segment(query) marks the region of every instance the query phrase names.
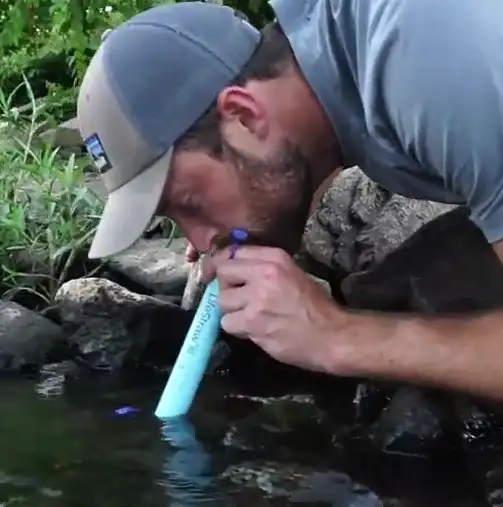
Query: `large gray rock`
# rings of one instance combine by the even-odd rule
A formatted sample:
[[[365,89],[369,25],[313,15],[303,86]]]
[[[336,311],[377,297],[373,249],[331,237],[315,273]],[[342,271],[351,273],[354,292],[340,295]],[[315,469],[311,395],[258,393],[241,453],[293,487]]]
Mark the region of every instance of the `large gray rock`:
[[[307,223],[299,257],[306,256],[311,258],[330,269],[338,269],[347,274],[357,272],[375,266],[411,236],[424,224],[452,209],[453,205],[417,200],[390,193],[369,178],[357,166],[345,170],[332,181]]]
[[[0,300],[0,371],[15,371],[28,366],[39,366],[45,363],[48,355],[65,337],[63,330],[56,324],[14,302]]]
[[[141,239],[132,247],[122,253],[111,258],[109,265],[112,270],[118,272],[154,293],[159,294],[171,295],[182,294],[187,282],[190,266],[185,259],[185,253],[187,246],[187,240],[183,238],[173,239],[169,245],[166,237],[156,239]]]
[[[77,346],[82,360],[94,368],[114,370],[143,359],[148,344],[151,347],[159,346],[159,361],[169,363],[174,360],[191,321],[192,315],[176,306],[158,298],[134,293],[111,281],[99,278],[81,278],[64,283],[56,295],[55,302],[63,328],[71,335],[69,339],[71,343]]]

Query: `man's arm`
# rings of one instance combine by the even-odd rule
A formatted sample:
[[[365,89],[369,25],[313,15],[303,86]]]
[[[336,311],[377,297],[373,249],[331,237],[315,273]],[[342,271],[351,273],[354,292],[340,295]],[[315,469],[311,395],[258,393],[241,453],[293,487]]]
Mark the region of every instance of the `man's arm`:
[[[375,61],[378,78],[371,81],[378,86],[388,116],[386,124],[407,155],[428,171],[436,171],[451,192],[463,197],[471,210],[471,218],[479,226],[503,264],[503,67],[500,62],[503,46],[502,3],[495,0],[483,2],[476,0],[411,0],[407,2],[390,2],[385,35],[382,40],[381,59]],[[333,339],[333,371],[357,375],[367,375],[463,391],[503,400],[503,309],[478,315],[443,317],[350,315],[342,346],[340,336]]]
[[[333,337],[332,364],[334,373],[355,376],[365,376],[412,383],[427,386],[464,392],[503,402],[503,310],[493,312],[469,316],[438,317],[365,315],[359,314],[350,316],[343,343],[339,334]]]

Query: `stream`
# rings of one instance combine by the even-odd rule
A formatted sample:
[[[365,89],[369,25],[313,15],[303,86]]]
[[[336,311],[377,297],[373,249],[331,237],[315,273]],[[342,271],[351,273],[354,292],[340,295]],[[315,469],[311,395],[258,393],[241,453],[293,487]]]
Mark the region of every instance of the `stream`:
[[[328,505],[340,507],[484,507],[488,505],[477,478],[470,474],[465,464],[455,459],[436,464],[425,460],[367,454],[362,450],[329,446],[310,431],[298,435],[299,442],[262,445],[258,435],[249,447],[232,445],[231,430],[249,411],[249,406],[231,393],[231,389],[224,378],[206,378],[189,419],[163,425],[152,415],[165,380],[139,377],[107,378],[94,376],[77,380],[63,390],[43,391],[37,378],[5,377],[0,381],[0,506],[35,507],[144,507],[207,505],[211,506]]]

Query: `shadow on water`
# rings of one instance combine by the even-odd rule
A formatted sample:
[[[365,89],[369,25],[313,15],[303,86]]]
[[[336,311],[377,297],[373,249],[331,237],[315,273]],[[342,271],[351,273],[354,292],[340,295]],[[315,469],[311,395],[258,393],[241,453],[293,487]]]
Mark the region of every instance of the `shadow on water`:
[[[274,445],[249,449],[225,443],[230,429],[247,414],[243,406],[229,401],[228,388],[223,379],[207,379],[188,422],[185,418],[162,424],[152,415],[163,384],[158,382],[139,383],[136,379],[106,380],[95,378],[77,382],[60,395],[45,397],[38,395],[34,380],[1,380],[0,389],[0,506],[39,507],[89,507],[164,506],[179,507],[203,504],[213,506],[331,505],[339,507],[372,507],[382,505],[388,507],[481,507],[487,505],[462,464],[452,463],[434,467],[427,462],[368,455],[357,449],[342,449],[335,444],[331,447],[310,435],[303,435],[310,444],[299,453],[280,450]],[[132,411],[119,416],[115,410],[126,406],[135,407]]]

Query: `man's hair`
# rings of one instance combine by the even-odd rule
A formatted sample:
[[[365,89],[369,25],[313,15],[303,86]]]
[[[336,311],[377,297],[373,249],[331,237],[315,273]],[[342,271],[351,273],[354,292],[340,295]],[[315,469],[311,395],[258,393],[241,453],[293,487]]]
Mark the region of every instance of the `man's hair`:
[[[262,29],[260,42],[248,62],[239,74],[229,85],[243,86],[248,80],[270,80],[280,77],[287,71],[294,60],[289,41],[277,22],[272,22]],[[216,158],[222,158],[222,138],[220,130],[220,117],[215,100],[212,104],[193,126],[176,142],[176,148],[184,150],[202,150]]]

